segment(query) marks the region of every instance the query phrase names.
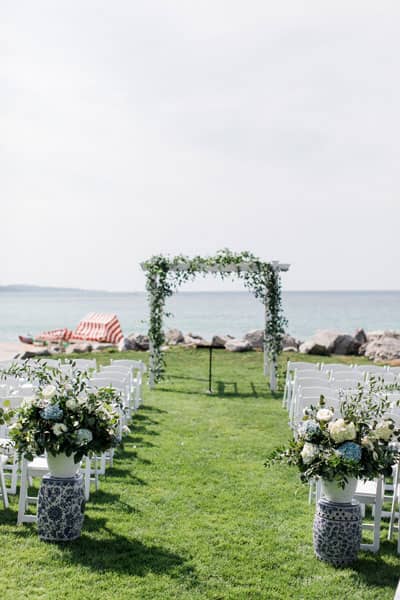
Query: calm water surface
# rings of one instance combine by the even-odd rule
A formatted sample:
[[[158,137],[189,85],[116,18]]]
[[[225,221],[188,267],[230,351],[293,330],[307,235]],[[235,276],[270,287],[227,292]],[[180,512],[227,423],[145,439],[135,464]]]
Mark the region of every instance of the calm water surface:
[[[148,308],[145,293],[105,293],[101,292],[44,290],[40,291],[2,291],[0,293],[0,341],[15,341],[18,334],[37,333],[54,328],[67,327],[74,329],[81,318],[87,313],[93,311],[117,313],[124,333],[145,332],[147,328]],[[283,292],[284,309],[289,322],[288,331],[300,339],[305,339],[321,328],[329,328],[351,333],[360,326],[368,330],[379,329],[400,329],[400,292]],[[182,292],[173,296],[167,303],[167,311],[174,313],[166,322],[166,327],[177,327],[186,332],[197,333],[209,338],[216,333],[240,336],[248,330],[263,327],[263,306],[247,292]]]

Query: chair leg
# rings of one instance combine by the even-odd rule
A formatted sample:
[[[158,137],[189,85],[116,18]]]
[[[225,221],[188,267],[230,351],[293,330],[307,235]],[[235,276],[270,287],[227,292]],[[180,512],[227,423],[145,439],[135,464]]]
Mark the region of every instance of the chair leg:
[[[26,459],[23,458],[21,468],[21,477],[19,499],[18,516],[17,521],[17,525],[22,525],[24,521],[25,512],[26,508],[26,504],[28,485],[27,464]]]
[[[381,523],[382,511],[383,489],[383,483],[382,479],[379,479],[377,485],[377,494],[375,506],[374,523],[373,552],[378,552],[380,545],[380,537]]]
[[[396,515],[396,507],[398,503],[399,495],[399,473],[400,471],[398,463],[395,468],[395,471],[393,479],[393,492],[391,508],[389,525],[388,534],[388,539],[391,540],[393,534]],[[399,531],[400,533],[400,528],[398,524]],[[400,514],[399,517],[400,522]]]
[[[106,471],[106,454],[107,453],[103,452],[100,457],[100,463],[99,474],[104,475],[105,475]]]
[[[90,493],[91,471],[91,460],[89,457],[85,457],[84,479],[84,490],[85,500],[88,501],[90,497]]]
[[[7,476],[9,480],[9,484],[8,491],[9,494],[13,495],[17,494],[17,488],[19,468],[19,463],[18,459],[15,454],[12,458],[12,462],[6,464],[7,472]]]
[[[8,496],[6,484],[4,474],[3,466],[0,464],[0,489],[2,497],[4,507],[6,510],[9,506]]]

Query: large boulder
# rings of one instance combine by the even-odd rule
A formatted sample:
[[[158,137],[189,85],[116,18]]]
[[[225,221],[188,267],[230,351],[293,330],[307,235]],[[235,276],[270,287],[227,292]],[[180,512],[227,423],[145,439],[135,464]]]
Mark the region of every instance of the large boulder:
[[[365,349],[365,356],[372,360],[379,361],[383,361],[398,359],[400,358],[400,337],[391,335],[386,335],[386,331],[384,335],[367,343]]]
[[[170,329],[165,335],[165,339],[167,344],[172,345],[176,345],[184,343],[184,337],[183,332],[177,329]]]
[[[189,334],[184,336],[184,344],[188,347],[194,348],[209,347],[210,343],[201,336],[202,335],[189,333]]]
[[[321,330],[316,332],[309,340],[300,345],[300,352],[303,353],[319,355],[328,355],[332,354],[341,355],[351,355],[358,354],[359,349],[361,344],[352,336],[347,334],[343,334],[336,331],[328,330]]]
[[[343,334],[336,338],[333,350],[333,354],[342,355],[353,355],[358,354],[359,349],[361,344],[355,340],[354,336]]]
[[[233,339],[233,337],[229,335],[214,335],[211,341],[211,346],[215,348],[225,348],[226,343],[231,339]]]
[[[148,335],[142,334],[136,334],[135,339],[136,344],[139,350],[145,351],[149,350],[150,344]]]
[[[283,351],[298,351],[299,345],[300,347],[300,342],[297,340],[292,336],[288,334],[284,334],[281,345]]]
[[[92,351],[93,349],[92,343],[91,343],[83,341],[79,343],[69,344],[67,348],[66,347],[66,352],[67,354],[78,353],[87,353]]]
[[[301,344],[299,349],[301,353],[323,355],[327,355],[331,354],[334,350],[335,344],[338,337],[343,335],[336,331],[326,330],[319,330],[308,340]]]
[[[252,349],[250,344],[247,340],[233,339],[232,339],[227,342],[225,346],[226,350],[227,350],[231,352],[240,352],[249,351]]]
[[[329,356],[330,352],[327,350],[326,346],[320,344],[316,342],[312,339],[311,339],[302,343],[299,348],[299,352],[305,354],[317,355],[324,356]]]
[[[256,329],[258,330],[252,330],[245,334],[244,336],[244,340],[248,342],[250,346],[250,348],[255,350],[258,349],[263,349],[264,343],[264,330],[260,329]]]
[[[45,356],[51,356],[51,352],[46,348],[41,348],[37,349],[34,349],[25,351],[25,352],[20,355],[17,355],[19,359],[25,360],[26,359],[32,359]]]
[[[354,341],[360,345],[360,346],[367,343],[368,340],[366,332],[362,328],[357,330],[356,331],[354,335]]]
[[[325,347],[329,353],[334,352],[335,346],[342,336],[342,333],[332,330],[321,330],[316,332],[316,333],[313,337],[314,341]]]
[[[121,346],[128,350],[147,351],[149,348],[149,339],[147,335],[136,333],[131,333],[124,340],[122,344],[120,341],[119,349]]]
[[[136,343],[137,342],[133,339],[132,341],[129,337],[124,337],[118,344],[118,349],[121,353],[123,351],[136,350],[138,349]]]
[[[189,348],[193,348],[196,346],[195,342],[196,342],[195,338],[192,338],[192,337],[188,335],[184,335],[184,343],[183,341],[184,346],[188,347]]]
[[[91,345],[92,347],[92,351],[96,352],[100,352],[106,350],[118,350],[118,346],[116,344],[103,342],[95,342]]]
[[[373,331],[367,332],[366,337],[367,335],[367,341],[368,343],[380,338],[383,337],[383,336],[385,332],[382,330],[375,330]]]

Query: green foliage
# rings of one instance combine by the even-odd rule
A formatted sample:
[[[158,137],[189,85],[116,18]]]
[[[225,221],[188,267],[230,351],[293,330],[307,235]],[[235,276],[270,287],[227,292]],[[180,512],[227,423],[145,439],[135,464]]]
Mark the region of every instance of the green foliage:
[[[264,334],[264,342],[270,360],[275,360],[280,353],[282,337],[287,323],[282,311],[280,276],[272,264],[264,262],[249,252],[235,253],[226,248],[217,252],[214,257],[206,257],[196,256],[192,258],[182,255],[171,258],[160,255],[154,256],[143,264],[147,276],[146,287],[149,299],[150,311],[150,319],[148,335],[150,340],[151,360],[150,369],[155,382],[159,382],[164,377],[165,367],[165,362],[161,349],[164,342],[163,325],[163,318],[166,299],[173,294],[182,283],[193,280],[197,274],[204,275],[210,273],[223,279],[229,277],[233,273],[243,280],[244,284],[266,307],[268,316]],[[230,268],[230,272],[218,270]],[[243,270],[243,265],[249,267]]]
[[[23,376],[29,380],[38,382],[34,396],[25,398],[20,407],[14,411],[8,411],[7,416],[8,420],[13,422],[10,428],[10,435],[20,456],[24,455],[30,461],[34,455],[41,455],[46,451],[55,454],[64,452],[69,456],[74,453],[75,462],[79,462],[84,455],[98,454],[116,445],[119,441],[119,416],[118,407],[120,403],[119,393],[111,388],[94,389],[89,387],[87,373],[76,368],[75,363],[70,361],[71,373],[67,374],[58,369],[48,367],[44,361],[34,366],[28,364],[15,364],[0,373],[3,379],[6,375]]]

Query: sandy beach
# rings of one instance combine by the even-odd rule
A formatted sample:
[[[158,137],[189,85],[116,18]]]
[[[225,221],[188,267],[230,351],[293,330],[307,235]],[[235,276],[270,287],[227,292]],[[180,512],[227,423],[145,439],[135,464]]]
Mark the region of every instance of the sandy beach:
[[[13,358],[18,354],[20,354],[26,351],[32,350],[32,345],[20,343],[21,342],[0,342],[0,361],[5,360],[9,360]]]

